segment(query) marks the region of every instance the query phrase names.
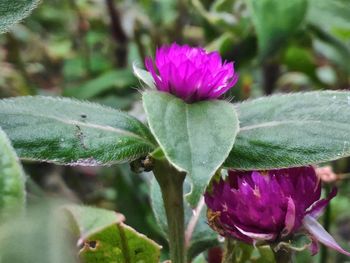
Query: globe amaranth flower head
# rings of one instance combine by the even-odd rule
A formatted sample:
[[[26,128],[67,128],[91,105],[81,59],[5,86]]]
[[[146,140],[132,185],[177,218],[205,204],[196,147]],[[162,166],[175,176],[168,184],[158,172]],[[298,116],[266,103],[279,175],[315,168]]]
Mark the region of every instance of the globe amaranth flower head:
[[[346,255],[350,254],[342,249],[317,221],[323,210],[336,194],[335,187],[327,199],[320,199],[321,191],[321,185],[313,167],[304,167],[264,171],[229,171],[227,178],[212,183],[211,188],[205,193],[205,201],[208,207],[208,219],[209,225],[223,236],[238,239],[245,242],[254,244],[265,243],[275,244],[279,242],[292,239],[294,233],[305,233],[312,241],[310,248],[314,255],[318,250],[318,241]]]
[[[159,91],[170,93],[182,99],[188,103],[204,100],[217,99],[237,83],[238,76],[235,72],[233,62],[222,62],[221,55],[217,52],[206,52],[203,48],[197,47],[191,47],[187,45],[181,46],[175,43],[169,46],[163,46],[156,51],[155,58],[155,68],[152,58],[149,57],[145,59],[145,64],[146,68],[151,74]]]

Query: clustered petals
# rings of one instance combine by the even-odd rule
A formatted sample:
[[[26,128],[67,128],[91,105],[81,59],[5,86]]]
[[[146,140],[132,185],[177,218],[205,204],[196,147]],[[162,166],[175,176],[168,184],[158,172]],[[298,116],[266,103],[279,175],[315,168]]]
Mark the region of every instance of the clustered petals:
[[[238,77],[234,70],[234,66],[233,62],[222,62],[221,55],[217,52],[206,52],[203,48],[197,47],[191,47],[187,45],[182,46],[175,43],[169,46],[163,46],[156,51],[154,62],[150,57],[146,57],[145,64],[146,68],[151,74],[159,91],[170,93],[182,99],[188,103],[204,100],[217,99],[237,83]]]
[[[303,167],[264,171],[229,171],[227,178],[212,183],[211,190],[205,194],[205,201],[208,207],[208,222],[211,227],[223,236],[238,239],[248,243],[274,243],[291,238],[295,232],[303,232],[309,236],[313,242],[312,249],[315,254],[318,241],[344,254],[350,254],[342,249],[328,233],[317,223],[317,219],[329,202],[336,194],[336,188],[332,191],[327,199],[321,199],[321,183],[312,166]]]

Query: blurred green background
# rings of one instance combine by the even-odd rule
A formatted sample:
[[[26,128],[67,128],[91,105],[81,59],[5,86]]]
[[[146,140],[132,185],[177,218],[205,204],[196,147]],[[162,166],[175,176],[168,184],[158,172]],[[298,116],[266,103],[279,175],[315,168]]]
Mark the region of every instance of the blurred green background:
[[[132,64],[137,63],[141,68],[145,57],[153,55],[156,48],[163,44],[175,42],[202,46],[210,50],[218,50],[225,60],[234,61],[240,76],[238,83],[226,97],[234,102],[275,93],[350,88],[350,0],[312,0],[274,1],[279,4],[269,5],[270,0],[177,0],[119,0],[44,0],[24,22],[13,27],[10,32],[0,35],[0,97],[31,95],[57,95],[93,101],[129,112],[141,120],[145,118],[139,98],[143,88],[132,72]],[[30,179],[28,185],[30,202],[42,195],[61,197],[77,202],[115,210],[125,215],[127,224],[166,247],[151,210],[149,196],[149,184],[152,174],[132,172],[128,164],[103,168],[67,167],[26,162],[24,166]],[[331,164],[337,176],[332,182],[326,183],[325,192],[335,183],[339,188],[339,193],[322,219],[324,225],[345,248],[350,249],[350,212],[348,208],[350,201],[350,159],[344,159]],[[298,255],[298,262],[346,262],[346,257],[322,248],[321,253],[311,259],[308,251]]]

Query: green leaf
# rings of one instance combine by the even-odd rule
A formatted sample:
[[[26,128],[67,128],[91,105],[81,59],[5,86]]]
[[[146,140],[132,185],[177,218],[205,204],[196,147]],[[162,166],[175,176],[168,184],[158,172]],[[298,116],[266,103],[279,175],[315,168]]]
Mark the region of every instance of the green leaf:
[[[238,129],[238,120],[233,105],[225,101],[214,100],[212,101],[204,101],[191,104],[187,104],[182,100],[166,93],[152,91],[148,91],[143,93],[143,103],[151,130],[168,160],[179,170],[188,172],[192,181],[192,191],[189,200],[192,205],[196,205],[200,197],[210,178],[221,165],[227,157],[233,145]]]
[[[185,211],[185,223],[186,231],[185,235],[189,237],[188,251],[187,253],[190,260],[203,251],[218,244],[218,234],[211,229],[208,225],[206,215],[207,208],[202,199],[196,206],[195,211],[184,201]],[[156,219],[159,227],[164,237],[167,238],[168,229],[165,211],[164,207],[160,188],[155,179],[153,179],[151,183],[151,203],[153,212]]]
[[[309,0],[309,6],[307,14],[307,19],[308,23],[316,26],[337,37],[341,40],[348,40],[350,31],[350,21],[349,17],[350,7],[348,0],[331,0],[333,1],[325,0]],[[348,32],[343,36],[342,32]],[[319,18],[322,17],[322,19]]]
[[[62,164],[91,166],[98,165],[106,165],[134,160],[151,152],[154,148],[152,136],[146,127],[136,119],[122,112],[95,104],[62,98],[44,97],[19,97],[17,98],[0,100],[0,125],[8,135],[20,158],[34,160],[53,162]]]
[[[5,263],[9,262],[18,263],[77,263],[75,255],[77,252],[70,236],[67,232],[66,225],[64,219],[57,209],[58,204],[50,203],[46,203],[27,208],[25,216],[15,217],[11,220],[0,226],[0,262]]]
[[[109,90],[113,90],[121,89],[137,85],[136,84],[136,80],[132,73],[128,70],[120,70],[118,71],[114,70],[105,73],[94,79],[90,80],[86,82],[80,86],[74,88],[72,87],[68,88],[64,90],[64,96],[69,96],[74,97],[80,99],[90,99],[100,94]]]
[[[350,66],[349,62],[350,58],[350,18],[349,20],[350,6],[348,0],[334,0],[330,1],[326,0],[309,0],[309,6],[307,16],[307,21],[309,25],[309,31],[313,33],[318,38],[313,41],[315,51],[339,66],[349,74],[350,72]]]
[[[323,91],[325,92],[318,92],[299,93],[266,97],[241,103],[236,106],[238,113],[241,127],[234,146],[224,165],[229,168],[250,170],[257,169],[268,169],[307,165],[329,161],[345,157],[350,155],[350,92]]]
[[[21,165],[16,154],[9,141],[5,133],[0,129],[0,223],[7,219],[11,218],[14,214],[22,212],[24,208],[25,200],[25,176]]]
[[[140,68],[134,62],[133,67],[133,72],[135,76],[150,88],[155,89],[157,89],[156,88],[153,77],[152,76],[149,72],[145,70]]]
[[[40,0],[1,0],[0,3],[0,33],[3,33],[9,30],[12,25],[19,22],[30,14],[33,9],[37,6],[40,1]]]
[[[143,262],[148,263],[159,262],[161,247],[154,242],[143,235],[138,233],[130,227],[122,223],[124,220],[124,216],[115,212],[97,208],[79,206],[75,205],[70,205],[65,207],[71,219],[71,225],[73,230],[79,238],[78,243],[82,248],[79,253],[82,260],[87,263],[94,262]]]
[[[232,262],[243,263],[251,262],[252,263],[275,263],[274,255],[270,247],[271,246],[266,245],[262,246],[253,246],[249,244],[235,240],[230,239],[230,245],[228,249],[229,253],[229,257]]]
[[[307,6],[307,0],[291,0],[287,1],[273,0],[249,0],[249,4],[252,15],[253,23],[255,27],[258,38],[258,42],[260,58],[263,59],[275,52],[281,45],[285,43],[290,36],[297,30],[303,21],[306,14]]]
[[[203,1],[197,0],[192,0],[192,4],[195,11],[199,14],[211,24],[221,29],[225,29],[228,31],[233,29],[238,26],[237,25],[237,18],[232,14],[233,10],[233,4],[230,9],[226,8],[223,10],[214,3],[210,11],[207,11],[205,7],[202,2]]]
[[[314,50],[334,63],[338,65],[344,70],[350,73],[350,66],[348,62],[350,59],[350,45],[347,45],[345,42],[338,39],[321,28],[314,26],[309,26],[310,31],[311,31],[316,35],[318,39],[315,39],[314,44]]]

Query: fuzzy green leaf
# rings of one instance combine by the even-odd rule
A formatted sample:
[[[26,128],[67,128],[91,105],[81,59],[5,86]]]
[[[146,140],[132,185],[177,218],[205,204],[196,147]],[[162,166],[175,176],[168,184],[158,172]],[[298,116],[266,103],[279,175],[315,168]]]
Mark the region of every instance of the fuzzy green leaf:
[[[145,236],[136,232],[134,229],[122,223],[124,220],[124,216],[115,212],[97,208],[79,206],[75,205],[70,205],[65,207],[71,219],[71,226],[73,230],[79,238],[78,243],[82,248],[79,253],[82,260],[87,263],[98,262],[128,262],[132,263],[141,262],[148,263],[159,262],[160,254],[160,246]]]
[[[1,0],[0,3],[0,33],[2,33],[8,31],[12,25],[19,22],[30,14],[33,9],[37,6],[40,1],[41,0]]]
[[[18,263],[78,263],[75,255],[77,251],[69,233],[67,233],[67,227],[61,213],[58,213],[58,202],[50,202],[44,203],[41,201],[36,200],[37,205],[28,207],[24,216],[13,217],[12,219],[0,225],[0,262],[5,263],[9,262]]]
[[[210,178],[221,165],[227,157],[233,145],[238,129],[238,120],[233,105],[225,101],[214,100],[212,101],[205,101],[189,104],[178,98],[169,94],[155,91],[148,91],[143,94],[143,102],[151,130],[168,160],[179,170],[188,172],[192,182],[192,191],[189,197],[189,201],[194,207],[199,199]]]
[[[250,170],[255,169],[268,169],[307,165],[329,161],[350,156],[350,92],[324,91],[271,96],[245,102],[236,106],[238,113],[241,127],[234,146],[224,165],[229,168]]]
[[[105,165],[124,162],[136,159],[147,154],[154,149],[153,138],[147,128],[139,121],[123,112],[91,103],[62,98],[44,97],[19,97],[17,98],[0,100],[0,125],[8,135],[20,158],[58,163],[62,164],[91,166],[98,165]]]
[[[0,129],[0,223],[7,219],[11,218],[14,213],[19,213],[24,210],[25,198],[25,176],[21,165],[16,154],[9,141],[5,133]]]

